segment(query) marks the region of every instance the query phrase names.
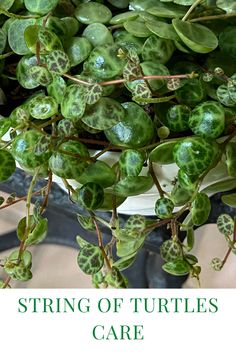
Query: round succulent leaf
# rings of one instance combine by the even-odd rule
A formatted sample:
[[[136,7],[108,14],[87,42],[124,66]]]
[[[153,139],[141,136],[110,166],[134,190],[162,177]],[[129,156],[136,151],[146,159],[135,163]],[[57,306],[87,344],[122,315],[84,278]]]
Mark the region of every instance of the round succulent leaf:
[[[100,100],[93,105],[87,106],[84,114],[82,120],[85,124],[92,128],[100,130],[105,130],[110,128],[114,126],[118,123],[123,121],[123,119],[125,112],[121,104],[115,100],[111,98],[106,97],[102,97]]]
[[[181,132],[188,130],[189,126],[189,119],[191,111],[189,107],[185,105],[174,105],[169,108],[166,115],[166,124],[172,131]]]
[[[216,3],[217,7],[222,9],[226,11],[228,13],[235,12],[236,10],[236,4],[234,0],[217,0]]]
[[[70,119],[75,122],[81,119],[85,111],[86,105],[86,89],[81,85],[74,84],[67,87],[64,93],[64,96],[61,103],[61,112],[64,117],[68,119]]]
[[[158,17],[171,18],[179,18],[184,16],[186,12],[186,8],[183,6],[175,4],[166,4],[162,2],[158,1],[157,2],[154,6],[153,6],[147,9],[147,12]]]
[[[145,38],[151,35],[152,32],[148,29],[145,23],[139,19],[135,19],[131,20],[125,21],[123,25],[127,32],[137,37]]]
[[[53,153],[49,160],[49,167],[54,174],[60,177],[65,178],[70,178],[75,179],[79,178],[88,166],[88,163],[85,159],[89,157],[89,153],[87,147],[83,144],[78,141],[74,141],[70,140],[70,141],[65,142],[60,145],[58,151]],[[62,152],[64,152],[74,154],[78,157],[70,156]]]
[[[222,181],[216,182],[208,186],[203,189],[202,188],[202,192],[206,193],[207,194],[215,194],[219,192],[222,192],[229,191],[235,188],[236,186],[236,178],[232,178]]]
[[[36,118],[37,119],[47,119],[58,113],[58,105],[56,101],[53,97],[48,96],[40,97],[42,96],[37,97],[37,96],[30,101],[29,106],[29,111],[32,117]]]
[[[142,169],[145,160],[144,156],[140,151],[132,149],[127,149],[129,150],[124,150],[121,154],[119,160],[119,165],[120,171],[122,176],[138,176],[140,173]]]
[[[83,62],[89,55],[92,49],[92,46],[87,38],[83,37],[71,37],[66,40],[65,45],[65,50],[68,57],[70,61],[71,66],[73,67]]]
[[[144,237],[133,239],[122,240],[118,240],[116,245],[117,247],[117,256],[122,258],[125,257],[131,257],[136,256],[136,255],[138,251],[143,245],[145,240],[145,235]]]
[[[83,185],[78,191],[77,200],[78,203],[82,204],[83,207],[89,210],[95,210],[99,208],[102,204],[104,199],[104,195],[103,188],[97,183],[92,182],[88,182]]]
[[[59,1],[60,0],[24,0],[24,3],[27,10],[32,13],[37,13],[41,15],[42,15],[46,14],[54,9]]]
[[[64,38],[68,38],[72,37],[77,34],[79,30],[81,25],[80,24],[76,18],[69,16],[65,16],[67,17],[63,17],[59,20],[62,25],[64,34],[63,36]],[[57,29],[58,27],[58,22],[57,24]],[[57,33],[58,35],[60,34],[58,33]],[[50,25],[50,22],[49,23]]]
[[[36,82],[40,85],[43,86],[47,86],[52,83],[53,79],[53,77],[51,73],[45,67],[41,66],[33,66],[29,68],[29,73],[32,78],[32,80]]]
[[[74,15],[78,20],[80,22],[84,24],[90,24],[98,22],[99,23],[108,23],[112,17],[112,13],[108,7],[102,4],[96,2],[90,1],[89,3],[79,4],[75,11]]]
[[[90,244],[88,244],[81,249],[78,255],[77,260],[78,265],[82,271],[86,274],[87,274],[91,275],[96,273],[103,267],[104,261],[103,255],[101,249],[97,246]]]
[[[160,255],[164,261],[169,262],[175,261],[178,258],[182,258],[183,254],[182,248],[180,244],[176,241],[172,240],[168,240],[164,242],[163,242],[160,248]]]
[[[43,136],[43,134],[35,130],[30,130],[22,133],[17,136],[12,143],[11,152],[16,161],[21,164],[27,168],[34,168],[48,161],[52,151],[47,151],[39,155],[35,155],[35,148],[38,142]]]
[[[77,130],[74,125],[72,121],[68,119],[65,118],[60,121],[59,122],[57,126],[57,130],[59,134],[60,135],[64,137],[67,136],[72,136],[77,134],[78,133]]]
[[[218,147],[215,143],[209,142],[205,139],[201,137],[192,137],[188,138],[184,138],[175,145],[173,153],[175,161],[179,168],[181,169],[189,175],[199,175],[205,171],[214,161],[214,158],[218,152]]]
[[[0,180],[1,182],[7,180],[14,172],[16,168],[15,160],[14,159],[11,153],[6,150],[4,150],[0,149]]]
[[[154,127],[153,123],[151,119],[142,107],[132,102],[128,102],[121,104],[125,110],[125,114],[122,121],[105,131],[105,134],[107,138],[112,144],[124,146],[132,148],[138,148],[150,143],[153,137],[154,133]]]
[[[115,267],[119,269],[121,271],[122,271],[130,267],[134,262],[136,257],[134,256],[136,255],[132,256],[128,255],[127,257],[123,257],[119,259],[115,262],[113,263],[113,267]]]
[[[236,177],[236,143],[234,142],[229,142],[226,146],[226,151],[225,149],[226,156],[226,160],[228,175],[231,177]]]
[[[174,163],[174,158],[173,151],[176,144],[176,140],[172,140],[174,141],[170,141],[164,142],[159,145],[153,149],[149,155],[149,158],[151,162],[155,162],[161,165],[165,165],[169,164]]]
[[[152,97],[152,93],[146,81],[144,80],[133,80],[135,81],[126,82],[125,86],[129,89],[128,90],[132,92],[132,96],[133,101],[135,101],[139,103],[139,99],[141,102],[140,101],[140,105],[143,99],[145,104],[145,99],[151,98]]]
[[[82,174],[77,179],[78,183],[84,184],[88,182],[93,182],[98,184],[105,188],[112,186],[114,184],[116,177],[116,175],[112,168],[107,164],[104,162],[99,160],[94,163],[90,164]]]
[[[156,21],[148,21],[145,23],[147,27],[152,33],[161,38],[168,39],[176,41],[179,41],[179,37],[174,28],[173,25],[162,21],[154,20]]]
[[[120,9],[124,9],[127,8],[129,4],[129,0],[108,0],[109,3],[115,7]]]
[[[38,39],[42,48],[42,52],[45,53],[50,52],[54,50],[63,50],[63,47],[61,41],[57,35],[52,31],[46,28],[40,26],[38,32]]]
[[[233,235],[234,231],[234,221],[230,215],[226,214],[221,214],[217,219],[217,227],[219,231],[219,232],[226,236],[230,236]]]
[[[165,197],[158,198],[155,204],[155,212],[158,218],[163,219],[169,218],[173,215],[172,214],[174,207],[174,203],[169,199]]]
[[[208,219],[211,209],[211,203],[209,197],[204,193],[197,193],[197,194],[192,204],[191,209],[191,214],[193,223],[198,226],[204,224]]]
[[[17,79],[21,86],[27,89],[31,89],[35,88],[39,86],[39,83],[33,79],[30,73],[29,69],[32,67],[37,66],[37,60],[36,56],[26,55],[28,56],[23,56],[19,61],[17,65],[16,71],[16,75]]]
[[[140,233],[142,233],[145,229],[147,225],[146,223],[146,219],[143,215],[135,214],[133,215],[131,215],[125,223],[124,227],[124,231],[136,231]],[[142,237],[142,234],[141,235]]]
[[[130,1],[130,9],[132,10],[141,11],[145,11],[149,8],[155,6],[157,2],[157,0],[134,0]],[[158,2],[160,2],[159,0]]]
[[[144,75],[156,75],[165,76],[170,74],[168,69],[162,64],[157,62],[149,61],[145,61],[140,64]],[[166,84],[166,80],[164,79],[151,79],[153,80],[148,80],[149,85],[151,88],[151,89],[155,91],[160,89],[161,88]]]
[[[162,267],[163,270],[168,273],[172,275],[179,276],[187,275],[188,274],[190,270],[190,266],[187,261],[186,261],[182,259],[177,259],[174,261],[165,263]]]
[[[8,32],[8,41],[9,45],[13,52],[19,55],[23,55],[30,54],[30,50],[27,45],[25,40],[24,33],[27,27],[30,26],[34,25],[36,21],[35,19],[15,19],[10,25]]]
[[[1,0],[1,8],[5,10],[7,10],[11,8],[15,0]]]
[[[139,16],[139,12],[137,11],[125,11],[127,12],[120,13],[112,17],[109,23],[113,25],[121,24],[127,21],[128,20],[133,20],[137,18]]]
[[[102,86],[97,83],[95,83],[87,88],[86,95],[86,103],[90,105],[92,105],[99,101],[99,100],[103,94],[103,90]]]
[[[171,192],[171,196],[170,194],[171,199],[176,207],[184,205],[191,200],[193,194],[193,190],[192,190],[188,188],[188,189],[181,187],[180,183],[177,181],[174,186]]]
[[[55,73],[60,75],[66,73],[70,68],[70,62],[68,57],[66,54],[66,53],[61,50],[53,50],[53,51],[49,53],[46,57],[47,67],[50,72]]]
[[[220,136],[223,132],[225,128],[225,115],[224,110],[221,104],[217,102],[213,101],[205,101],[194,108],[191,113],[189,120],[189,126],[196,136],[197,135],[206,138],[214,139]]]
[[[5,32],[0,28],[0,54],[2,54],[5,48],[7,40],[7,36]]]
[[[153,181],[151,176],[140,176],[132,177],[134,176],[129,176],[121,180],[116,184],[115,185],[113,190],[115,194],[126,197],[138,195],[146,192],[151,189],[153,185]]]
[[[189,48],[195,52],[200,53],[208,53],[214,50],[218,45],[218,40],[215,34],[210,29],[203,25],[189,22],[185,21],[175,18],[172,22],[174,28],[181,39]]]
[[[194,106],[199,103],[205,98],[206,94],[204,85],[200,79],[197,78],[193,79],[189,79],[187,83],[175,91],[176,98],[179,103],[184,104],[191,107]]]
[[[236,106],[236,102],[231,98],[229,90],[227,85],[225,84],[223,84],[219,86],[216,91],[217,97],[220,103],[228,107],[232,107]]]
[[[148,61],[157,62],[163,64],[165,64],[171,57],[174,51],[174,48],[173,41],[166,39],[160,38],[155,35],[151,34],[147,39],[144,44],[142,48],[142,57],[144,61]]]
[[[232,38],[235,38],[236,32],[236,26],[228,26],[220,33],[219,38],[219,46],[221,51],[223,52],[224,56],[229,56],[234,59],[236,58],[236,46],[234,42],[233,43]]]
[[[94,76],[100,79],[106,80],[122,74],[124,64],[124,60],[118,57],[118,51],[119,47],[117,45],[113,45],[107,44],[108,45],[99,46],[93,49],[88,58],[84,63],[84,70]]]
[[[92,23],[86,27],[83,33],[83,35],[91,44],[94,47],[100,46],[108,44],[112,44],[115,42],[111,33],[105,25],[101,23]]]

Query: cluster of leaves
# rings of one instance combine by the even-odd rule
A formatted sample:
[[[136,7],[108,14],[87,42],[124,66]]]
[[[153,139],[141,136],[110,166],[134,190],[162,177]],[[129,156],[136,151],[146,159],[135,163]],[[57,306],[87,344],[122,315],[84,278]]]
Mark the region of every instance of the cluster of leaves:
[[[0,181],[5,181],[15,172],[16,164],[33,177],[27,197],[27,216],[21,220],[18,226],[18,237],[21,243],[19,252],[12,253],[4,262],[3,266],[9,278],[2,286],[6,287],[11,279],[27,280],[31,278],[31,256],[26,247],[43,241],[47,232],[47,221],[43,216],[47,202],[53,174],[61,178],[71,195],[73,202],[78,204],[84,213],[77,218],[83,228],[97,232],[99,242],[95,245],[78,236],[79,247],[78,265],[86,273],[92,275],[95,286],[127,287],[127,282],[121,272],[133,263],[149,232],[164,224],[169,225],[172,232],[171,239],[166,241],[161,248],[165,271],[177,275],[189,274],[198,278],[201,269],[195,256],[189,253],[193,247],[194,237],[193,229],[207,221],[211,208],[209,194],[233,189],[236,185],[236,144],[233,139],[236,134],[236,46],[233,40],[236,34],[236,12],[235,1],[209,0],[121,0],[97,1],[63,0],[3,0],[0,4],[0,114]],[[117,209],[128,197],[146,193],[154,184],[157,188],[157,200],[152,209],[158,219],[154,222],[141,215],[132,215],[124,225],[120,225]],[[165,191],[160,184],[156,166],[176,164],[179,168],[171,190]],[[204,190],[200,187],[205,177],[217,165],[227,171],[227,181],[217,182]],[[35,183],[39,178],[48,178],[48,186],[39,192],[45,196],[42,206],[37,203],[31,215],[30,203]],[[121,151],[119,159],[113,167],[98,158],[112,148]],[[111,241],[104,246],[99,224],[104,224],[111,231]],[[99,217],[99,210],[113,212],[110,224]],[[236,195],[222,196],[225,203],[235,207]],[[179,228],[186,232],[187,244],[181,243],[178,237]],[[89,149],[94,144],[106,147],[95,155]],[[227,233],[226,237],[230,248],[234,251],[234,241]],[[75,189],[69,184],[68,179],[75,180],[81,186]],[[189,214],[181,224],[179,218],[186,210]]]

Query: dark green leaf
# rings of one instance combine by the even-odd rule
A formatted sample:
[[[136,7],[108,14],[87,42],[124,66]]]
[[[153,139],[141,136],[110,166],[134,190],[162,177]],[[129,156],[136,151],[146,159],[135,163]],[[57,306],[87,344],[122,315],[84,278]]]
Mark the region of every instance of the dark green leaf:
[[[236,208],[236,193],[232,193],[234,194],[223,195],[221,199],[222,199],[223,203],[225,203],[225,204],[230,206],[231,207]]]
[[[192,204],[191,212],[192,218],[193,223],[196,225],[200,225],[204,224],[207,220],[209,216],[211,208],[211,205],[209,197],[206,194],[202,193],[197,193],[197,194]]]
[[[10,152],[9,152],[6,150],[0,150],[0,180],[1,182],[7,180],[14,172],[16,168],[15,160],[14,159]]]
[[[78,255],[77,260],[78,265],[83,272],[87,274],[91,275],[96,273],[103,267],[104,261],[103,255],[101,249],[97,246],[90,244],[86,244],[80,251]]]
[[[162,267],[164,271],[165,271],[170,274],[179,276],[188,274],[190,270],[190,267],[188,263],[184,260],[175,260],[177,261],[165,263]]]
[[[121,180],[115,185],[114,189],[114,193],[121,196],[125,196],[123,197],[138,195],[144,193],[150,189],[151,189],[152,185],[153,185],[153,181],[151,176],[140,176],[134,177],[130,176]]]
[[[217,227],[219,231],[219,232],[226,236],[230,236],[233,235],[234,231],[234,221],[230,215],[226,214],[221,214],[217,219]]]

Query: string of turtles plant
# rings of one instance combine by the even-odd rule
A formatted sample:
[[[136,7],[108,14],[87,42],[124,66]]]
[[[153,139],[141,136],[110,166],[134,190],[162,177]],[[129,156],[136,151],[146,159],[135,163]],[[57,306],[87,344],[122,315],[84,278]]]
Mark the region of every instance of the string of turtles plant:
[[[166,272],[176,275],[188,274],[199,279],[201,268],[196,257],[190,253],[194,244],[194,228],[207,222],[211,207],[208,194],[227,191],[236,187],[236,144],[233,139],[236,134],[236,47],[234,39],[236,35],[236,6],[234,0],[123,0],[95,1],[63,0],[0,0],[0,180],[5,181],[14,173],[16,165],[33,176],[27,196],[19,198],[13,194],[6,200],[1,197],[1,210],[22,200],[26,200],[26,215],[19,223],[17,229],[20,247],[0,262],[7,275],[0,283],[1,288],[9,287],[12,280],[31,280],[32,255],[27,247],[43,242],[47,234],[48,221],[44,216],[54,175],[61,178],[71,198],[84,211],[77,215],[78,221],[84,229],[97,232],[97,244],[90,243],[81,236],[76,236],[79,246],[78,265],[85,273],[91,275],[95,287],[128,287],[122,271],[132,265],[148,234],[155,229],[166,225],[171,231],[171,238],[163,243],[160,250]],[[131,215],[123,226],[120,222],[117,208],[128,198],[148,191],[154,184],[157,189],[157,200],[153,207],[157,219],[149,219],[142,215]],[[229,249],[223,260],[214,257],[211,264],[215,270],[221,270],[231,251],[236,254],[236,223],[230,215],[222,214],[217,221],[218,228],[225,237]],[[167,191],[160,183],[154,166],[176,163],[179,169],[171,190]],[[228,179],[216,182],[202,190],[202,181],[220,162],[227,171]],[[119,160],[112,166],[99,159],[104,153],[115,150],[120,152]],[[236,193],[222,196],[223,203],[236,207]],[[104,244],[101,225],[108,228],[111,236],[109,242]],[[98,215],[100,210],[111,211],[111,219],[108,223]],[[40,190],[35,190],[36,181],[47,178],[47,185]],[[40,196],[40,201],[31,209],[32,196]],[[179,230],[186,232],[186,243],[179,240]],[[77,181],[81,185],[74,190],[70,179]],[[90,149],[100,147],[100,152],[95,154]]]

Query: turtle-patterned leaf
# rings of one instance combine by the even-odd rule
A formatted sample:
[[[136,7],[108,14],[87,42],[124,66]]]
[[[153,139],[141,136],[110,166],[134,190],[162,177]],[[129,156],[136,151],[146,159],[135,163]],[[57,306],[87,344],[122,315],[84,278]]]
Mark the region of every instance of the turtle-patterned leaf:
[[[82,118],[83,115],[86,107],[86,96],[84,87],[80,85],[73,84],[73,85],[68,86],[65,91],[64,96],[61,103],[61,109],[62,115],[66,118],[70,119],[73,121],[77,121]]]
[[[47,86],[52,83],[53,79],[52,75],[51,74],[48,70],[47,68],[40,66],[33,66],[29,68],[29,73],[34,81],[43,86]]]
[[[105,278],[105,282],[112,287],[117,288],[127,288],[127,280],[122,274],[118,268],[114,267],[112,267],[112,268],[107,274]]]
[[[140,151],[132,149],[127,149],[122,152],[120,156],[119,162],[119,166],[122,176],[138,176],[140,173],[142,169],[144,162],[144,156]]]
[[[221,233],[226,236],[230,236],[233,234],[234,230],[234,221],[230,215],[226,214],[222,214],[218,217],[217,222],[217,227],[220,233]]]
[[[186,261],[182,259],[177,259],[174,261],[165,263],[162,267],[164,271],[165,271],[170,274],[179,276],[188,274],[190,270],[190,266],[187,261]]]
[[[103,92],[102,85],[101,87],[98,83],[94,83],[94,84],[88,87],[86,93],[86,103],[90,105],[92,105],[96,103],[101,97]]]
[[[171,262],[176,260],[178,258],[182,258],[183,253],[182,252],[182,248],[180,244],[176,241],[172,240],[167,240],[161,245],[160,250],[160,255],[164,261],[165,260],[167,262]]]
[[[6,150],[0,150],[0,180],[1,182],[7,180],[14,172],[16,168],[15,160],[11,154],[11,153]]]
[[[195,225],[200,225],[204,224],[207,220],[209,216],[211,208],[211,205],[209,197],[204,193],[197,193],[197,194],[192,204],[191,214],[192,216],[192,220]]]
[[[85,216],[78,214],[77,215],[77,219],[80,225],[86,230],[91,230],[91,231],[95,230],[95,225],[91,216]]]
[[[90,244],[88,244],[81,249],[78,255],[77,260],[78,265],[83,272],[87,274],[91,275],[96,273],[103,267],[104,261],[103,255],[101,249],[97,246]]]
[[[139,66],[137,66],[137,64],[131,61],[128,61],[124,67],[123,72],[123,76],[126,81],[131,81],[142,76],[142,74]]]
[[[44,135],[36,142],[35,147],[34,154],[38,156],[45,154],[48,150],[50,150],[51,141],[51,137],[48,135]]]
[[[146,219],[143,215],[135,214],[131,216],[130,216],[126,222],[125,225],[125,230],[128,231],[134,231],[143,232],[146,227]]]
[[[48,70],[53,73],[59,74],[60,75],[66,73],[70,68],[70,62],[68,57],[65,52],[64,52],[61,50],[55,50],[48,54],[46,58]]]

